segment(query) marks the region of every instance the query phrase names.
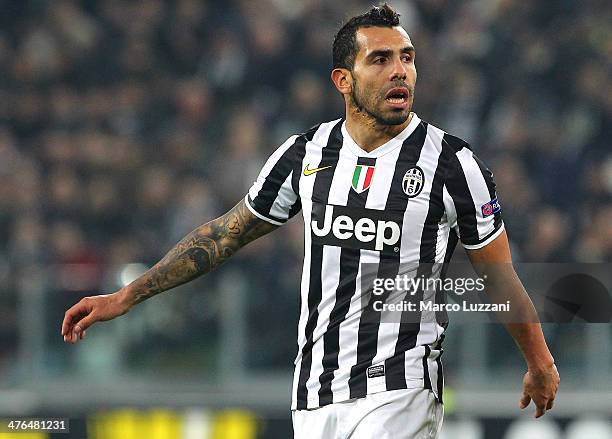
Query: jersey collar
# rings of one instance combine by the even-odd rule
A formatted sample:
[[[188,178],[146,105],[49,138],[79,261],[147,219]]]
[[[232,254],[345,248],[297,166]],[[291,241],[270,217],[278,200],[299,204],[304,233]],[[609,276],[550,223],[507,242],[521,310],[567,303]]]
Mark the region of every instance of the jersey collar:
[[[413,113],[412,119],[407,127],[395,137],[368,153],[359,146],[352,138],[348,132],[345,125],[347,121],[343,121],[341,128],[342,135],[344,140],[343,146],[347,147],[352,153],[359,157],[367,157],[376,158],[384,155],[402,145],[405,139],[409,137],[414,131],[421,121],[417,114]]]

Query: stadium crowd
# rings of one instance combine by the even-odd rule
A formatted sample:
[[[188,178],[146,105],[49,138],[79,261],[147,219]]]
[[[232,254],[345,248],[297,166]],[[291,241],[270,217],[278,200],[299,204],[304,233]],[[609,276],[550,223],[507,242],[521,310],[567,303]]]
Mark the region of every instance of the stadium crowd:
[[[41,1],[4,1],[0,22],[0,341],[0,361],[10,359],[16,350],[18,285],[45,267],[59,280],[50,327],[58,327],[64,307],[85,295],[116,288],[106,282],[108,268],[134,262],[153,263],[192,228],[223,213],[243,196],[270,152],[291,134],[301,132],[319,121],[337,119],[343,112],[342,100],[329,81],[332,37],[343,19],[370,6],[370,2],[351,0],[341,2],[276,0],[252,1],[153,0]],[[526,2],[521,0],[393,1],[417,50],[418,79],[414,109],[423,119],[467,140],[494,172],[515,260],[539,262],[604,262],[612,257],[612,63],[612,3],[605,0]],[[261,316],[296,322],[302,238],[301,221],[294,219],[289,225],[244,250],[232,271],[247,278],[249,290],[249,324],[255,343],[275,343],[279,349],[249,357],[253,367],[287,364],[294,352],[294,326],[285,334]],[[183,310],[201,321],[200,330],[213,330],[215,317],[186,305]],[[214,277],[197,285],[214,302],[220,278]],[[57,334],[48,337],[61,343]]]

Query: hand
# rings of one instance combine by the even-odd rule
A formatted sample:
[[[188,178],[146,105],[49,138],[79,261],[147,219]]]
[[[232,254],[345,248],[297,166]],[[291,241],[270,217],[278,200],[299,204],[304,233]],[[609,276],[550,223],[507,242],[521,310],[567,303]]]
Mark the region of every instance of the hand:
[[[122,291],[111,294],[87,297],[83,298],[76,304],[66,311],[62,325],[61,332],[65,342],[75,343],[80,339],[82,340],[86,334],[85,330],[94,323],[98,321],[107,321],[124,314],[128,312],[130,307],[123,299]]]
[[[552,365],[541,370],[534,371],[530,370],[525,374],[523,381],[523,393],[519,403],[521,409],[526,408],[532,399],[536,407],[535,419],[544,415],[546,411],[552,409],[554,401],[560,381],[559,373],[554,363]]]

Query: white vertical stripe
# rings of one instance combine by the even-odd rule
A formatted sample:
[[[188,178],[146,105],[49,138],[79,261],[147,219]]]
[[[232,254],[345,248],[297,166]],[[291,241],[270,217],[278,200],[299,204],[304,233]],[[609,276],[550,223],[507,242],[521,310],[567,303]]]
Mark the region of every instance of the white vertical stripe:
[[[352,189],[352,179],[353,173],[357,164],[357,157],[349,153],[346,148],[341,148],[339,154],[339,158],[334,170],[334,175],[331,183],[328,201],[329,204],[345,206],[347,205],[349,194]]]
[[[380,157],[377,161],[377,169],[374,174],[377,186],[370,189],[371,193],[367,200],[366,207],[368,208],[381,210],[385,209],[388,197],[392,189],[391,187],[396,167],[402,148],[398,148],[387,155]],[[384,312],[381,316],[381,323],[378,333],[377,350],[372,362],[375,365],[390,357],[394,354],[395,347],[399,330],[399,319],[395,319],[394,316]],[[371,263],[366,257],[363,262]],[[378,253],[376,258],[378,263],[379,256]]]
[[[338,334],[339,340],[338,369],[334,372],[334,376],[331,383],[331,389],[334,402],[348,399],[350,395],[348,384],[351,368],[356,362],[357,355],[356,350],[358,337],[359,319],[361,315],[362,302],[360,293],[361,289],[361,263],[365,262],[372,263],[378,263],[378,252],[363,250],[360,251],[360,262],[356,276],[355,291],[351,297],[347,314],[344,320],[340,325]],[[357,163],[357,157],[353,154],[348,152],[349,148],[343,148],[343,157],[346,157],[347,167],[352,168],[353,172]],[[352,182],[353,173],[349,173],[349,181]],[[370,196],[368,192],[368,200]]]
[[[424,311],[421,313],[420,326],[420,330],[417,336],[416,346],[427,344],[431,345],[437,342],[439,337],[443,332],[443,328],[437,324],[435,311]],[[435,263],[433,267],[436,271],[429,277],[434,280],[439,278],[441,273],[442,265],[448,243],[448,237],[450,230],[449,224],[445,221],[438,225],[436,248]],[[428,290],[424,296],[423,300],[427,302],[431,301],[435,304],[435,290]]]
[[[309,399],[308,406],[318,406],[318,391],[320,387],[319,377],[323,371],[322,361],[324,356],[324,341],[322,337],[327,330],[329,324],[331,312],[335,304],[336,294],[340,279],[340,264],[341,248],[327,245],[323,247],[323,260],[321,269],[322,289],[322,299],[318,307],[319,317],[314,333],[313,341],[311,373],[307,384]],[[347,205],[349,193],[351,189],[352,176],[358,159],[351,154],[343,147],[340,151],[338,161],[334,169],[329,171],[334,172],[329,193],[328,204],[343,206]],[[329,172],[325,170],[319,172]]]
[[[455,205],[451,195],[449,193],[445,183],[443,189],[443,200],[445,208],[445,212],[446,218],[450,228],[455,228],[457,225],[457,214]]]
[[[442,220],[438,226],[436,246],[436,250],[435,263],[443,263],[446,252],[448,245],[448,240],[450,232],[450,226],[445,216],[443,216]]]
[[[251,199],[255,199],[257,195],[260,191],[267,177],[285,152],[294,144],[299,135],[293,135],[288,139],[278,148],[274,151],[262,168],[257,179],[256,180],[249,190],[249,194]]]
[[[292,188],[292,181],[293,171],[291,171],[281,186],[277,196],[273,203],[270,211],[270,215],[276,218],[284,219],[288,219],[291,206],[296,202],[297,196]]]
[[[437,397],[439,397],[438,390],[438,379],[440,372],[436,359],[441,355],[441,351],[432,348],[432,349],[428,363],[428,365],[432,387],[432,390]]]
[[[354,294],[351,299],[349,308],[346,318],[342,323],[339,330],[339,348],[338,363],[339,367],[335,372],[331,387],[334,402],[346,400],[350,398],[350,390],[348,384],[351,368],[356,363],[357,355],[358,331],[362,307],[362,303],[360,294]],[[359,265],[356,282],[356,292],[360,292],[362,275],[361,270],[361,263]],[[364,257],[364,252],[370,253],[371,258],[368,263],[378,263],[378,253],[362,250],[361,257]]]
[[[417,165],[423,170],[425,177],[424,186],[420,194],[416,197],[408,200],[407,208],[404,214],[402,232],[402,241],[400,253],[400,274],[410,270],[407,274],[411,276],[416,275],[416,270],[420,257],[420,251],[423,228],[428,212],[433,180],[438,166],[442,148],[443,131],[431,125],[427,126],[427,134]],[[423,373],[422,358],[425,351],[419,345],[433,343],[437,338],[437,331],[430,331],[435,323],[435,312],[423,312],[421,315],[419,331],[416,341],[416,349],[406,352],[404,356],[405,368],[405,377],[407,381],[422,379]],[[425,296],[424,301],[429,297]]]
[[[380,259],[379,251],[367,250],[360,250],[360,261],[357,276],[355,292],[351,299],[349,310],[345,319],[340,326],[339,335],[339,343],[340,351],[338,357],[339,368],[335,373],[331,386],[335,401],[340,401],[350,396],[350,390],[348,386],[351,368],[357,361],[358,332],[362,308],[362,300],[361,296],[362,288],[361,282],[363,277],[362,264],[366,264],[370,267],[377,266]],[[378,158],[376,163],[376,167],[368,193],[365,207],[370,209],[384,210],[389,193],[395,167],[401,148],[396,148],[389,153]],[[385,339],[389,338],[395,340],[397,336],[397,329],[383,333],[379,332],[379,341],[381,336]],[[365,277],[370,278],[369,274]]]
[[[416,197],[409,199],[403,219],[401,247],[400,254],[400,269],[415,268],[418,263],[420,256],[420,247],[423,228],[427,215],[429,207],[430,196],[433,180],[442,148],[441,146],[444,132],[429,124],[427,130],[427,134],[417,165],[423,170],[425,179],[421,193]]]
[[[299,381],[300,369],[300,365],[302,358],[302,350],[306,341],[305,332],[305,328],[308,317],[308,298],[310,278],[311,250],[311,229],[312,195],[315,179],[315,175],[305,177],[300,174],[299,185],[299,191],[302,203],[302,212],[304,220],[304,258],[301,285],[301,303],[300,316],[298,326],[298,351],[296,356],[292,392],[292,408],[295,409],[296,405],[297,386]],[[322,148],[326,146],[332,129],[337,121],[322,124],[316,132],[312,141],[308,141],[305,146],[305,154],[302,163],[302,169],[308,164],[312,165],[321,163],[322,153]]]
[[[494,214],[485,218],[482,216],[481,207],[488,202],[492,200],[484,177],[476,161],[474,160],[472,151],[467,148],[463,148],[457,155],[465,176],[470,193],[473,200],[476,213],[476,220],[479,240],[490,234],[494,229]]]
[[[436,264],[443,264],[448,246],[449,238],[450,233],[455,233],[451,229],[450,225],[446,217],[443,217],[443,222],[439,224],[435,258]],[[436,322],[434,315],[434,322],[429,323],[425,330],[422,329],[423,335],[420,332],[417,338],[417,344],[422,343],[436,343],[444,332],[444,328]],[[431,342],[432,339],[436,341]],[[435,295],[432,299],[435,299]]]
[[[321,282],[321,292],[322,296],[318,308],[318,321],[313,333],[312,359],[309,377],[306,384],[308,395],[308,400],[307,407],[314,407],[318,406],[319,400],[318,392],[320,387],[319,377],[323,371],[322,361],[324,356],[324,340],[322,336],[327,330],[330,318],[330,314],[335,304],[335,294],[339,281],[341,248],[333,246],[325,246],[323,248]]]
[[[311,246],[312,197],[316,174],[306,177],[300,174],[299,185],[299,190],[302,203],[302,209],[304,221],[305,252],[301,285],[301,307],[300,318],[298,326],[298,344],[299,348],[298,357],[301,357],[301,350],[306,342],[305,333],[305,327],[308,317],[308,297],[310,276]],[[321,125],[313,137],[313,140],[306,143],[305,148],[305,153],[302,165],[302,170],[308,163],[312,167],[320,165],[322,157],[322,149],[326,146],[333,127],[336,122],[330,122]]]

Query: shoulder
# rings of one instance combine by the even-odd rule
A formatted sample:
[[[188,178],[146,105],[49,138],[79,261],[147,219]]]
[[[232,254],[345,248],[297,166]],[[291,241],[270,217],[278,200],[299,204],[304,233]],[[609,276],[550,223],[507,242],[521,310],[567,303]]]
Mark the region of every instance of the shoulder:
[[[340,128],[342,124],[343,119],[337,119],[329,122],[323,122],[313,126],[306,131],[296,134],[291,135],[280,144],[272,154],[270,158],[278,160],[283,157],[290,159],[298,159],[300,162],[306,151],[306,145],[310,143],[310,147],[319,148],[326,146],[331,135],[341,138]]]
[[[481,174],[485,175],[485,180],[490,172],[486,166],[474,153],[472,147],[467,141],[436,126],[423,121],[427,128],[427,136],[430,141],[438,151],[439,155],[438,163],[442,168],[443,178],[446,184],[453,184],[453,182],[474,178]]]
[[[319,142],[319,144],[321,140],[327,140],[333,131],[337,131],[339,133],[342,124],[344,120],[343,118],[339,118],[334,120],[319,123],[309,128],[308,130],[297,135],[297,139],[304,141],[310,141]]]
[[[448,132],[444,129],[440,128],[435,125],[421,119],[421,124],[424,124],[427,128],[427,137],[431,140],[442,155],[449,156],[456,156],[458,153],[471,155],[473,151],[471,145],[465,140]]]

